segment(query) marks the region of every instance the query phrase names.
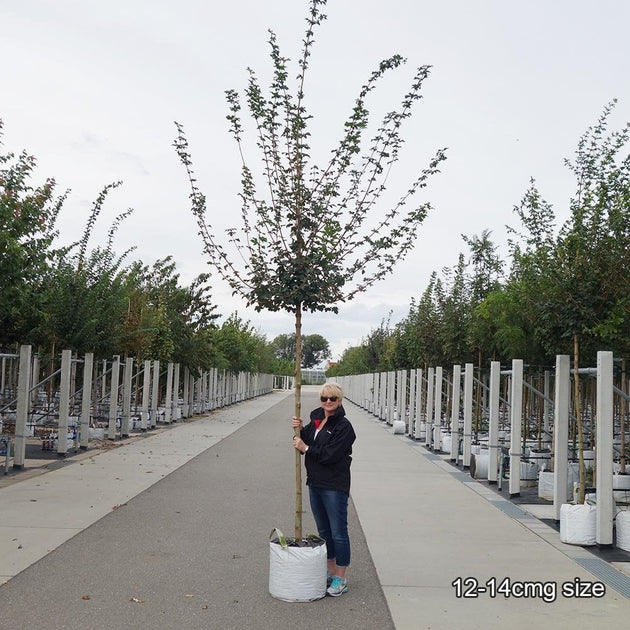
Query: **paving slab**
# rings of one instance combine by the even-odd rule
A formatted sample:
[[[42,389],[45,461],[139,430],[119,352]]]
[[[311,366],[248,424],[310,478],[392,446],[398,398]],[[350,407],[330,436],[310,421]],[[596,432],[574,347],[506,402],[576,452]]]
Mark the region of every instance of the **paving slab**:
[[[584,558],[597,559],[586,549],[560,543],[558,533],[531,515],[501,498],[480,484],[462,475],[448,473],[454,469],[441,458],[405,436],[394,435],[391,428],[358,407],[346,405],[357,434],[353,471],[352,495],[396,628],[400,630],[507,627],[528,629],[542,623],[546,628],[593,628],[627,624],[630,613],[630,579],[605,563],[614,572],[604,583],[601,571],[586,571]],[[563,594],[563,584],[567,590],[576,579],[586,582],[604,584],[605,596],[579,599]],[[616,589],[613,577],[621,580],[621,592]]]

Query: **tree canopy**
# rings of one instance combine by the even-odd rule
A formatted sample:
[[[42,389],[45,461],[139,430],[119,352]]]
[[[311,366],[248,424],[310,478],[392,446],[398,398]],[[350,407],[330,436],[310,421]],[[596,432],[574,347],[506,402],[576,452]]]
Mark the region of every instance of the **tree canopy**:
[[[555,354],[572,354],[577,340],[583,361],[594,362],[596,351],[603,348],[612,349],[617,356],[627,356],[630,346],[630,123],[617,130],[609,130],[609,119],[617,102],[613,101],[605,107],[597,123],[587,129],[578,142],[574,157],[564,161],[575,177],[576,190],[567,203],[567,219],[560,224],[555,210],[544,198],[533,178],[514,212],[519,224],[509,228],[509,260],[502,261],[488,231],[463,239],[470,251],[461,254],[457,266],[433,273],[429,284],[419,298],[412,298],[408,316],[386,332],[395,348],[396,367],[417,367],[469,362],[485,365],[491,360],[508,361],[517,356],[530,365],[553,365]],[[349,349],[331,374],[353,373],[359,351]],[[367,363],[372,370],[389,363],[383,343],[378,359]],[[370,347],[368,334],[361,347],[366,351]]]
[[[306,369],[311,368],[321,363],[326,359],[330,357],[330,350],[328,341],[322,336],[318,334],[302,335],[302,356],[301,367]],[[294,333],[279,335],[273,339],[272,345],[276,359],[287,361],[294,361],[296,353],[296,337]]]
[[[383,76],[404,66],[405,60],[397,54],[381,61],[361,88],[343,127],[342,138],[332,150],[332,158],[321,166],[314,163],[305,81],[317,29],[327,17],[321,12],[327,0],[310,0],[305,33],[296,76],[289,66],[289,59],[281,53],[274,31],[268,35],[273,77],[269,86],[264,89],[253,69],[249,69],[248,83],[242,95],[235,89],[226,90],[229,128],[241,157],[241,224],[228,228],[226,244],[208,221],[207,199],[196,183],[188,142],[182,124],[176,123],[178,134],[174,145],[189,177],[192,207],[210,264],[235,292],[257,309],[295,313],[296,364],[295,415],[301,415],[302,311],[333,311],[389,274],[399,260],[403,259],[415,245],[419,228],[431,205],[416,198],[446,157],[443,149],[437,150],[425,168],[419,169],[407,189],[392,202],[383,198],[391,168],[400,159],[403,123],[411,116],[430,71],[426,65],[417,68],[398,107],[387,113],[374,131],[368,107],[369,97]],[[301,482],[296,480],[296,537],[301,538]],[[252,166],[248,158],[250,131],[260,158],[259,169]],[[243,101],[247,109],[249,126],[243,115]],[[300,459],[296,457],[296,469],[299,477]]]
[[[115,244],[116,233],[133,210],[124,210],[113,221],[105,243],[92,245],[94,227],[112,191],[122,185],[119,181],[105,186],[87,212],[82,236],[78,242],[62,246],[56,224],[69,191],[57,195],[55,179],[49,178],[39,185],[32,183],[36,176],[36,159],[24,151],[19,154],[0,152],[0,318],[0,345],[5,351],[23,343],[33,344],[40,355],[54,354],[65,348],[79,353],[94,352],[100,359],[117,355],[177,362],[194,370],[215,367],[234,371],[273,372],[286,373],[286,367],[274,359],[271,346],[262,335],[234,314],[221,324],[217,305],[213,299],[208,274],[200,274],[187,285],[182,284],[173,259],[169,256],[150,264],[131,259],[132,250],[117,254]],[[2,125],[0,120],[0,147]]]

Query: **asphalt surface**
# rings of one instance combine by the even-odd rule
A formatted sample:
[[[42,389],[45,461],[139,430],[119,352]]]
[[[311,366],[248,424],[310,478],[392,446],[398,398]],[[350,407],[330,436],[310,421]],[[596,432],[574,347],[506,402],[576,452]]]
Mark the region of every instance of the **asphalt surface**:
[[[286,603],[268,595],[269,533],[275,525],[292,534],[294,506],[294,462],[290,422],[293,411],[293,396],[289,396],[122,505],[112,507],[109,513],[13,577],[0,588],[0,628],[4,630],[31,629],[121,630],[126,628],[175,629],[235,629],[356,628],[384,630],[395,627],[352,501],[348,513],[353,555],[349,576],[350,591],[342,597],[307,603]],[[316,532],[305,493],[304,532]],[[315,390],[303,395],[303,410],[316,406]]]
[[[349,524],[353,554],[347,595],[306,603],[286,603],[268,595],[269,533],[274,526],[292,534],[294,505],[294,455],[290,425],[293,408],[291,392],[275,392],[125,442],[74,456],[52,470],[35,465],[0,484],[0,583],[0,630],[113,629],[297,629],[495,630],[626,628],[630,619],[630,552],[563,544],[549,517],[554,508],[525,494],[518,503],[449,462],[449,457],[394,431],[365,410],[344,399],[344,406],[357,434],[353,457]],[[316,388],[304,388],[303,415],[316,405]],[[305,493],[304,532],[315,531]],[[588,586],[579,597],[564,587]]]

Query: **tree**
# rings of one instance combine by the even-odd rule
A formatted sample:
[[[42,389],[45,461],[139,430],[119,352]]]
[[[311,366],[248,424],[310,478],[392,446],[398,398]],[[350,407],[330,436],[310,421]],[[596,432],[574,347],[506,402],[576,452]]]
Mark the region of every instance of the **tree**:
[[[218,367],[231,370],[236,373],[240,371],[258,372],[257,351],[259,340],[259,336],[249,323],[241,319],[236,312],[228,317],[214,335],[214,339],[220,354],[221,361]]]
[[[499,287],[503,271],[503,262],[497,253],[497,247],[490,239],[491,232],[485,229],[480,236],[475,235],[471,237],[461,236],[470,249],[470,263],[474,269],[469,281],[470,289],[470,299],[473,305],[479,304],[492,291]]]
[[[415,367],[422,367],[439,363],[439,343],[436,333],[440,324],[439,312],[437,306],[437,297],[441,291],[441,284],[436,272],[432,272],[428,285],[417,303],[412,299],[409,313],[402,324],[402,333],[399,340],[404,344],[408,365]]]
[[[318,334],[312,334],[303,337],[302,346],[302,368],[311,368],[319,364],[326,359],[330,357],[330,350],[328,342],[324,337]]]
[[[533,185],[517,212],[526,230],[524,251],[517,250],[519,272],[537,318],[537,332],[549,350],[572,351],[574,356],[574,397],[577,422],[580,469],[580,503],[584,501],[583,435],[578,372],[581,357],[593,358],[596,343],[619,341],[630,332],[630,282],[627,271],[630,266],[630,156],[628,149],[630,138],[630,122],[618,131],[608,132],[608,120],[615,104],[614,100],[605,109],[595,126],[589,128],[579,141],[574,161],[565,160],[567,165],[576,177],[577,189],[569,204],[570,216],[555,239],[546,225],[554,218],[550,206],[543,202]]]
[[[192,206],[209,261],[230,287],[258,310],[287,311],[295,315],[296,359],[295,416],[301,416],[301,329],[303,312],[332,311],[390,273],[396,263],[407,255],[416,241],[417,232],[431,205],[425,202],[407,208],[416,193],[425,187],[446,155],[440,149],[397,201],[385,208],[382,199],[391,167],[398,161],[402,144],[401,125],[411,114],[429,72],[428,65],[418,68],[399,108],[386,114],[371,140],[364,139],[371,122],[366,100],[384,74],[400,67],[405,61],[399,54],[382,61],[363,86],[344,126],[344,133],[329,162],[321,168],[311,162],[309,119],[305,102],[305,79],[314,42],[314,32],[326,17],[321,11],[326,0],[310,0],[307,24],[295,87],[290,86],[288,59],[281,54],[274,32],[269,37],[273,74],[269,96],[265,96],[256,74],[251,69],[245,96],[262,159],[260,175],[268,195],[259,195],[256,175],[246,159],[245,129],[241,114],[241,98],[236,90],[227,90],[230,129],[242,157],[241,225],[226,231],[232,250],[227,251],[206,219],[206,198],[197,187],[185,133],[179,123],[175,147],[190,179]],[[301,538],[301,462],[296,451],[296,538]]]
[[[326,371],[326,375],[330,377],[342,376],[354,374],[365,374],[374,371],[369,368],[367,358],[367,349],[365,345],[350,347],[345,349],[338,364],[333,365]]]
[[[325,338],[318,334],[302,336],[302,357],[301,368],[311,368],[320,363],[330,356],[330,350],[328,342]],[[272,345],[276,359],[295,361],[296,349],[296,339],[295,334],[282,334],[273,339]]]
[[[34,342],[33,331],[43,324],[45,313],[42,303],[42,289],[48,269],[49,262],[55,251],[52,245],[57,233],[55,227],[57,218],[68,193],[55,197],[55,179],[49,178],[41,185],[35,187],[30,183],[36,164],[35,158],[25,152],[16,155],[10,152],[0,156],[0,344]],[[0,119],[0,146],[2,146],[2,123]]]
[[[440,364],[445,365],[451,365],[455,363],[464,363],[469,359],[470,329],[471,313],[472,309],[471,302],[474,298],[476,288],[477,273],[473,276],[472,280],[467,280],[465,272],[466,267],[463,254],[460,254],[458,264],[452,269],[444,269],[444,292],[438,303],[440,315],[440,326],[436,332],[439,340],[442,353]]]
[[[80,241],[64,249],[55,251],[42,287],[42,300],[46,317],[39,331],[39,344],[50,349],[52,357],[59,346],[70,348],[80,353],[91,351],[100,356],[109,356],[118,351],[122,324],[127,306],[128,284],[126,268],[123,264],[130,250],[117,257],[114,251],[114,238],[120,224],[132,211],[128,210],[118,215],[110,227],[106,247],[99,246],[88,252],[88,243],[97,217],[100,213],[109,191],[121,184],[117,182],[104,187],[94,203]]]
[[[283,334],[276,336],[272,342],[272,346],[274,351],[274,355],[277,359],[294,361],[296,353],[296,338],[294,333],[292,334]]]

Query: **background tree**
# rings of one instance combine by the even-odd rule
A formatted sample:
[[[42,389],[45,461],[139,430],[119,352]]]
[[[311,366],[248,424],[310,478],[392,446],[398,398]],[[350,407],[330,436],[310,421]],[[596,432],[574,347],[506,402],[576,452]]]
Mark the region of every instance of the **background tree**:
[[[31,182],[36,164],[35,158],[23,151],[18,156],[11,152],[0,154],[0,344],[6,345],[33,342],[35,337],[34,333],[43,323],[45,313],[42,302],[43,290],[51,259],[56,254],[52,243],[57,235],[56,221],[67,194],[55,195],[55,180],[50,178],[38,186],[33,186]],[[0,149],[2,146],[3,124],[0,119]]]
[[[319,364],[330,356],[330,350],[328,341],[322,336],[318,334],[302,335],[302,360],[301,367],[307,369]],[[277,336],[272,342],[274,353],[277,359],[295,361],[297,347],[295,333],[291,334],[282,334]]]
[[[266,197],[258,194],[256,175],[245,158],[244,125],[241,116],[241,100],[236,90],[227,91],[230,129],[242,157],[242,225],[228,230],[229,241],[235,251],[227,252],[206,220],[206,200],[196,184],[187,143],[181,124],[175,147],[188,172],[192,190],[191,199],[206,252],[212,265],[228,284],[251,305],[260,310],[287,310],[295,315],[296,361],[295,415],[301,416],[301,329],[303,312],[337,311],[337,304],[351,299],[387,275],[414,245],[418,229],[430,208],[427,202],[408,207],[414,195],[425,186],[445,156],[440,149],[397,202],[384,206],[381,202],[391,167],[398,159],[402,143],[401,124],[410,116],[430,68],[419,67],[399,108],[386,114],[371,140],[364,140],[369,125],[368,96],[384,73],[398,68],[405,62],[399,54],[382,61],[361,89],[344,127],[344,134],[329,162],[321,168],[311,162],[309,118],[306,107],[305,80],[314,41],[314,31],[326,17],[320,10],[326,0],[311,0],[295,87],[289,85],[288,59],[281,54],[273,31],[269,39],[274,74],[267,97],[252,69],[245,97],[262,157],[260,176],[267,190]],[[296,538],[301,538],[301,459],[296,451]]]
[[[296,340],[295,333],[289,334],[282,334],[275,337],[272,342],[272,347],[276,358],[280,360],[289,360],[293,362],[295,361],[296,349]]]
[[[236,312],[228,317],[214,335],[214,339],[219,352],[220,360],[218,367],[222,369],[230,369],[235,373],[241,371],[258,372],[257,351],[260,337],[249,323],[241,319]]]
[[[60,196],[55,194],[55,180],[49,177],[42,185],[32,185],[37,161],[25,152],[18,154],[2,152],[0,156],[0,345],[5,348],[23,343],[32,343],[41,357],[55,354],[60,348],[70,348],[79,353],[90,351],[102,359],[116,354],[178,362],[193,369],[216,367],[220,357],[213,334],[218,316],[211,297],[207,274],[201,274],[187,286],[182,286],[173,261],[168,257],[149,266],[137,261],[127,262],[132,249],[117,255],[114,237],[131,210],[120,213],[110,226],[105,243],[92,246],[93,231],[110,193],[121,185],[119,181],[106,185],[91,205],[80,240],[61,247],[55,225],[68,192]],[[256,363],[273,369],[273,360],[265,340],[260,338],[256,344]]]
[[[330,350],[328,342],[324,337],[318,334],[311,334],[303,337],[302,346],[302,368],[311,368],[321,363],[326,359],[330,357]]]
[[[460,254],[458,264],[452,269],[447,269],[443,271],[444,280],[443,285],[444,290],[438,302],[440,325],[436,332],[442,355],[440,364],[449,366],[455,363],[465,363],[470,357],[470,339],[469,334],[473,303],[475,299],[475,284],[476,276],[470,281],[465,274],[466,268],[464,255]]]
[[[583,436],[578,373],[581,357],[593,361],[598,343],[613,344],[629,332],[630,314],[630,283],[627,272],[630,261],[630,155],[628,151],[630,124],[617,131],[608,132],[608,120],[615,104],[614,100],[605,109],[598,122],[581,137],[573,161],[566,160],[567,165],[576,177],[577,189],[570,201],[570,216],[554,239],[546,225],[553,216],[551,209],[532,186],[518,212],[526,231],[523,250],[517,251],[520,276],[527,291],[528,301],[536,315],[537,333],[549,351],[574,354],[574,403],[577,419],[578,443],[580,470],[580,503],[584,502]]]
[[[127,270],[123,263],[131,249],[119,256],[114,252],[114,237],[121,223],[132,211],[128,210],[116,217],[109,229],[107,242],[104,247],[98,246],[89,252],[88,244],[94,225],[110,190],[119,186],[118,182],[105,186],[93,205],[81,239],[78,243],[54,252],[42,291],[45,316],[43,325],[40,329],[38,342],[41,349],[48,349],[53,357],[57,347],[70,348],[81,353],[91,351],[100,356],[110,356],[119,350],[118,343],[127,303]]]
[[[337,364],[333,365],[325,372],[328,377],[343,376],[353,374],[366,374],[374,371],[369,366],[366,347],[362,345],[347,348],[343,353],[341,359]]]

